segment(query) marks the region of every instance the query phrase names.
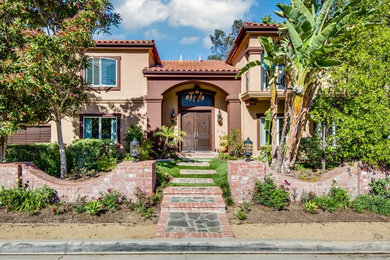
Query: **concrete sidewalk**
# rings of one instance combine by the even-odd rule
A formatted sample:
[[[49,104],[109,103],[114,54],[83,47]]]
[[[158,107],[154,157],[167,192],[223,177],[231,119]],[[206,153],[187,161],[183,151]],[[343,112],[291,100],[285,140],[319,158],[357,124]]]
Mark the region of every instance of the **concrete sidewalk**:
[[[376,241],[336,242],[304,240],[247,240],[225,239],[193,239],[169,240],[152,239],[148,240],[70,240],[66,241],[60,240],[19,240],[8,241],[0,240],[0,256],[21,255],[27,255],[31,256],[38,255],[124,255],[152,254],[154,255],[197,254],[268,254],[277,255],[286,254],[309,255],[333,255],[390,254],[390,241]]]

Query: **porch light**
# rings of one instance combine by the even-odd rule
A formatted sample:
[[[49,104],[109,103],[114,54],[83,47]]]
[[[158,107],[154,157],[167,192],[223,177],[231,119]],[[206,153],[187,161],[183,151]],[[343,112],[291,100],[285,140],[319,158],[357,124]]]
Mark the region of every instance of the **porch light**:
[[[137,158],[139,154],[139,143],[136,139],[135,137],[132,142],[130,144],[130,156],[134,158],[133,161],[134,162],[138,161],[137,160]]]
[[[173,124],[176,123],[176,115],[173,107],[171,115],[171,121]]]
[[[220,127],[221,126],[223,125],[223,119],[222,114],[220,109],[217,116],[217,121]]]
[[[253,153],[253,143],[249,138],[249,136],[246,141],[245,141],[243,146],[244,156],[246,156],[247,157],[245,161],[248,162],[252,161],[251,160],[250,157]]]

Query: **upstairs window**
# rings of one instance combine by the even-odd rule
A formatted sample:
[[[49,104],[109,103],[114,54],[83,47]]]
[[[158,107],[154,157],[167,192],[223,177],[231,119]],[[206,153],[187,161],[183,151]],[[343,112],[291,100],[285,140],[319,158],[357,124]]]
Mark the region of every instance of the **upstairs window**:
[[[118,66],[118,58],[112,57],[114,58],[102,57],[94,57],[89,59],[89,66],[85,69],[84,74],[84,78],[87,84],[88,84],[92,87],[107,88],[112,88],[119,87],[118,80],[119,69]]]

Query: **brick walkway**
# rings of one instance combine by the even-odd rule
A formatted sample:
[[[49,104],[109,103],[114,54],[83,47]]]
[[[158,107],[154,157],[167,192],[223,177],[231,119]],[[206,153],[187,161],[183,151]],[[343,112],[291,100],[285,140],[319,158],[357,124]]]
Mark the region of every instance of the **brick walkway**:
[[[155,238],[233,238],[232,232],[225,210],[226,206],[222,197],[222,190],[218,187],[210,186],[206,187],[192,186],[188,187],[170,186],[164,189],[164,197],[161,206],[161,213],[155,235]],[[197,173],[200,177],[197,182],[192,182],[193,178],[183,178],[185,177],[176,178],[176,183],[190,184],[199,185],[201,180],[213,183],[213,179],[201,178],[202,173],[200,169],[196,169]]]

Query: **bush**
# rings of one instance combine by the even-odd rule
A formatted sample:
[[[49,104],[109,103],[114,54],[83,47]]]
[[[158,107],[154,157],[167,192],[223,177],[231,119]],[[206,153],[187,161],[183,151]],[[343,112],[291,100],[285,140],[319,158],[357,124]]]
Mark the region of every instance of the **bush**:
[[[57,144],[45,143],[40,144],[26,145],[8,145],[5,159],[4,162],[21,162],[32,161],[35,165],[48,174],[59,178],[60,159],[59,154],[59,149]]]
[[[86,212],[91,215],[98,215],[102,213],[104,208],[102,203],[98,200],[93,200],[89,202],[84,207]]]
[[[15,188],[5,190],[3,186],[0,191],[0,207],[5,208],[9,211],[21,211],[26,212],[31,215],[35,214],[40,210],[49,206],[57,202],[58,199],[54,190],[44,186],[44,187],[36,189]]]
[[[338,187],[334,184],[333,184],[331,189],[329,193],[329,195],[325,195],[317,197],[314,201],[321,209],[326,210],[330,212],[333,212],[339,209],[343,208],[345,209],[349,207],[350,203],[350,197],[348,193],[345,189]]]
[[[243,211],[241,209],[237,211],[236,214],[236,215],[239,220],[243,220],[247,219],[247,214]]]
[[[243,145],[244,141],[243,142],[242,137],[240,131],[236,129],[232,129],[232,132],[224,137],[226,140],[228,151],[230,155],[238,158],[241,157],[243,149]]]
[[[153,211],[152,207],[154,206],[154,202],[153,198],[149,197],[147,197],[145,193],[139,188],[137,186],[135,193],[135,194],[137,198],[136,202],[130,204],[130,209],[134,211],[144,219],[144,220],[149,218],[153,216]]]
[[[121,204],[126,200],[124,196],[118,192],[108,188],[107,193],[101,193],[100,192],[101,196],[100,200],[102,204],[106,209],[111,211],[112,212],[118,209]]]
[[[283,209],[289,205],[289,192],[285,189],[283,185],[277,187],[272,177],[270,176],[265,176],[263,183],[258,180],[255,183],[255,188],[253,194],[253,199],[255,203],[258,203],[271,208],[275,210],[279,210]]]
[[[355,211],[359,213],[363,213],[364,211],[368,211],[372,212],[376,214],[386,215],[390,215],[390,199],[375,195],[359,195],[352,203],[352,207]]]
[[[390,199],[390,177],[385,177],[387,178],[377,179],[372,179],[369,185],[371,187],[370,194],[381,197]]]
[[[103,155],[96,163],[96,164],[98,171],[102,171],[107,172],[112,170],[116,167],[117,163],[116,158],[105,156],[107,155]]]
[[[71,169],[71,173],[84,175],[86,171],[87,172],[95,172],[100,170],[97,162],[104,156],[110,159],[104,159],[100,162],[100,166],[105,169],[112,167],[113,159],[110,158],[116,158],[117,154],[117,149],[115,144],[111,140],[89,139],[81,139],[76,141],[67,149],[68,151],[67,155],[68,159],[68,169]]]
[[[318,208],[317,204],[313,201],[308,201],[303,204],[303,208],[305,212],[313,214],[317,212],[317,208]]]
[[[139,126],[135,125],[130,125],[124,139],[127,143],[127,150],[129,150],[129,146],[130,142],[132,142],[134,138],[140,143],[142,143],[144,140],[144,136],[143,132]]]

